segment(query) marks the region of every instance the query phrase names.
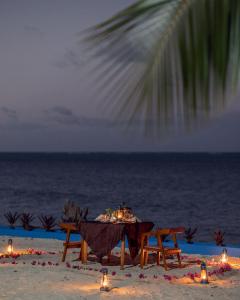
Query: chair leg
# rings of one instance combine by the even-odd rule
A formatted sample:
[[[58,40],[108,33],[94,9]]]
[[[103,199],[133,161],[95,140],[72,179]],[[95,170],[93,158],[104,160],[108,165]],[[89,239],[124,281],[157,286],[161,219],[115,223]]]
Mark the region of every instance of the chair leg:
[[[157,265],[160,265],[160,252],[157,252]]]
[[[119,268],[122,270],[124,269],[125,257],[125,235],[121,242],[121,250],[120,263],[121,267]]]
[[[142,248],[140,255],[140,267],[143,268],[144,264],[144,251]]]
[[[165,270],[166,270],[167,272],[168,268],[165,255],[166,254],[162,253],[163,262]]]
[[[182,267],[180,254],[177,254],[178,261],[179,265],[179,267]]]
[[[87,256],[88,246],[86,241],[84,240],[82,240],[81,251],[81,260],[83,264],[86,264],[87,262]]]
[[[144,256],[144,264],[145,266],[148,262],[148,251],[145,251]]]
[[[78,258],[80,262],[82,259],[82,245],[83,243],[81,239],[81,244],[79,254],[79,258]]]
[[[67,233],[66,240],[64,245],[64,249],[62,258],[62,262],[64,262],[66,257],[68,245],[70,240],[70,234],[71,232],[68,228]]]

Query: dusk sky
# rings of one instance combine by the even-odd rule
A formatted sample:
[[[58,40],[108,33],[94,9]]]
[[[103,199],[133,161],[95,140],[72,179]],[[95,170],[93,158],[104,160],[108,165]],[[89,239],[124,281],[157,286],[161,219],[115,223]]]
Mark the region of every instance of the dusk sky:
[[[113,125],[109,115],[104,113],[99,100],[94,92],[94,80],[88,70],[93,64],[86,53],[82,51],[79,33],[97,23],[109,17],[115,12],[135,1],[129,0],[0,0],[0,66],[0,151],[240,151],[239,129],[240,125],[240,101],[230,104],[226,111],[197,131],[153,142],[142,136],[135,127],[127,133],[122,125]]]

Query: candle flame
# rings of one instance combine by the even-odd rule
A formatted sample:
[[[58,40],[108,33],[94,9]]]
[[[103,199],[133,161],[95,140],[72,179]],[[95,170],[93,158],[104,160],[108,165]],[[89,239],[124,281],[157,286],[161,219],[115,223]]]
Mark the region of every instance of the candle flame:
[[[118,210],[117,213],[117,219],[122,219],[123,217],[123,212],[120,210]]]
[[[207,264],[203,263],[201,265],[201,282],[202,284],[206,284],[210,283],[208,281],[208,275],[206,265]]]
[[[228,258],[226,254],[227,253],[223,253],[222,255],[221,262],[223,263],[227,263],[228,262]]]
[[[206,280],[207,279],[206,272],[207,271],[203,270],[201,272],[201,278],[202,280]]]
[[[13,253],[13,249],[12,245],[8,245],[7,251],[10,255],[11,254]]]
[[[101,284],[104,288],[108,287],[109,283],[109,281],[107,275],[103,275],[102,282],[102,284]]]

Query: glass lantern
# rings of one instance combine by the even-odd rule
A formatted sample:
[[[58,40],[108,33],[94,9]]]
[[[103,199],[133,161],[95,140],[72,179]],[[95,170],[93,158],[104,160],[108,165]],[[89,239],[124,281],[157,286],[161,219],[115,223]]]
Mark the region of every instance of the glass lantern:
[[[228,249],[224,248],[221,256],[221,261],[220,259],[221,263],[225,264],[228,263],[228,259],[227,250]]]
[[[101,284],[100,291],[109,292],[110,290],[110,288],[108,276],[108,270],[109,269],[105,268],[101,270],[102,274]]]
[[[8,244],[7,251],[10,256],[13,252],[13,240],[11,239],[8,240]]]
[[[201,284],[207,284],[209,283],[208,279],[208,275],[206,263],[204,262],[202,262],[201,265]]]

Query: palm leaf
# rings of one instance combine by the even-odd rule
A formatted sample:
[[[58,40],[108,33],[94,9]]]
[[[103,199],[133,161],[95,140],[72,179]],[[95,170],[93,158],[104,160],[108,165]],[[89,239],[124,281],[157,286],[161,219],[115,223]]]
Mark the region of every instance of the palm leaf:
[[[90,29],[87,33],[86,40],[88,45],[88,49],[99,62],[95,66],[94,72],[100,82],[99,87],[104,97],[108,96],[112,111],[122,118],[128,118],[129,122],[139,119],[144,120],[148,129],[163,130],[182,127],[187,128],[205,119],[223,108],[237,86],[238,82],[240,55],[240,0],[140,0],[133,5],[120,12],[108,20]]]

